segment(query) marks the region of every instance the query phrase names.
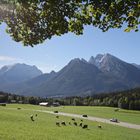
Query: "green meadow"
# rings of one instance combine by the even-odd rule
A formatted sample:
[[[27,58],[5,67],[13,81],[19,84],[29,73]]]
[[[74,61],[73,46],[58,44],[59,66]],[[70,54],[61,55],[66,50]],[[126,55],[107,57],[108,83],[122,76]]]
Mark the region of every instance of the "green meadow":
[[[61,107],[55,108],[56,107],[46,108],[48,110],[57,110],[61,112],[65,112],[79,114],[86,114],[90,116],[105,118],[109,119],[114,118],[120,119],[118,120],[120,121],[127,122],[131,123],[140,124],[140,111],[135,111],[129,110],[119,109],[119,111],[115,111],[115,108],[109,107],[101,107],[97,106],[93,107],[89,106],[63,106],[65,107]]]
[[[61,112],[71,113],[80,114],[85,114],[95,117],[107,118],[108,119],[115,118],[119,119],[119,121],[127,122],[136,124],[140,124],[140,111],[135,111],[129,110],[119,109],[119,111],[113,111],[116,109],[112,107],[107,107],[91,106],[93,107],[89,106],[68,106],[52,107],[44,107],[29,105],[24,105],[20,104],[22,105],[18,105],[19,107],[27,109],[35,109],[46,110],[53,111],[57,110]],[[11,105],[7,105],[8,108],[9,106],[15,108],[13,107],[17,107],[16,103]]]
[[[59,111],[75,113],[80,114],[86,114],[93,115],[94,109],[97,115],[101,116],[100,117],[105,113],[103,117],[110,117],[106,114],[112,112],[110,111],[114,109],[112,108],[92,107],[60,107],[54,108],[52,107],[48,108],[36,106],[28,105],[8,105],[5,107],[0,107],[0,140],[127,140],[139,140],[140,135],[140,131],[138,130],[131,129],[107,124],[101,123],[102,129],[98,128],[99,122],[95,122],[84,120],[83,123],[88,125],[88,129],[84,129],[79,126],[74,126],[72,121],[70,117],[65,117],[60,116],[58,120],[55,116],[55,115],[34,111],[38,109],[45,110],[59,110]],[[126,113],[126,114],[130,115],[133,114],[134,116],[134,122],[139,122],[139,119],[135,120],[137,115],[140,115],[139,113],[134,111],[134,114],[132,110],[131,112],[127,113],[126,112],[122,112],[122,114]],[[66,126],[56,126],[56,125],[57,120],[59,122],[64,121],[66,122]],[[36,121],[31,121],[30,116],[34,115],[34,120]],[[79,124],[81,120],[76,118],[76,122]],[[104,112],[97,113],[97,108]],[[72,122],[72,125],[69,125],[68,122]],[[20,111],[16,108],[21,107]],[[130,119],[127,119],[127,115],[126,116],[126,121]],[[35,114],[38,114],[36,118]],[[25,109],[30,109],[28,110],[23,110]]]

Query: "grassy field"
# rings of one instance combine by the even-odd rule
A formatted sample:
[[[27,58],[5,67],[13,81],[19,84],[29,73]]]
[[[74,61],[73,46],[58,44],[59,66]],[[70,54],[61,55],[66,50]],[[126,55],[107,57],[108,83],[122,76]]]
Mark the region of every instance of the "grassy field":
[[[48,110],[52,111],[57,110],[61,112],[73,113],[78,114],[86,114],[92,116],[106,118],[108,119],[113,118],[118,118],[120,122],[121,121],[127,122],[131,123],[140,124],[140,111],[136,111],[128,110],[121,109],[117,112],[114,111],[115,108],[109,107],[101,107],[93,106],[95,107],[84,106],[80,107],[82,106],[67,106],[61,107],[63,106],[59,107],[43,107],[37,106],[25,105],[27,106],[23,105],[18,105],[19,106],[22,108],[27,108]],[[15,104],[11,105],[9,106],[11,107],[16,107],[17,105],[13,105]]]
[[[97,122],[93,122],[84,120],[84,124],[88,124],[89,126],[89,130],[82,129],[81,127],[72,125],[63,126],[59,127],[55,125],[56,120],[57,121],[64,121],[68,124],[69,121],[71,121],[71,118],[67,117],[60,117],[58,120],[54,115],[28,110],[22,110],[24,109],[19,110],[15,109],[18,107],[32,109],[45,109],[47,108],[37,106],[25,105],[9,105],[6,107],[0,107],[0,140],[94,140],[127,140],[139,140],[140,132],[139,130],[135,130],[121,127],[107,124],[101,124],[103,128],[101,130],[97,127],[99,123]],[[75,112],[77,108],[73,107],[63,107],[65,108],[60,108],[59,109],[60,110],[70,112],[81,113],[82,109],[82,107],[78,107],[78,112]],[[36,114],[37,112],[38,116],[36,117],[34,122],[31,121],[30,116],[32,114]],[[54,108],[48,108],[46,109],[55,110],[59,108]],[[80,119],[76,119],[77,122],[80,123]],[[83,107],[84,112],[85,111],[86,107]],[[14,109],[8,109],[10,108],[16,108]],[[87,114],[90,110],[86,110],[88,111]]]
[[[140,111],[136,111],[126,110],[120,109],[119,111],[115,112],[114,109],[116,108],[108,107],[97,107],[81,106],[83,107],[79,106],[72,106],[74,107],[68,106],[64,106],[66,107],[62,107],[54,108],[56,107],[46,108],[48,110],[55,110],[57,109],[58,111],[71,113],[82,114],[86,114],[92,116],[104,118],[109,118],[107,119],[114,118],[118,118],[120,122],[121,121],[127,122],[131,123],[140,124]]]

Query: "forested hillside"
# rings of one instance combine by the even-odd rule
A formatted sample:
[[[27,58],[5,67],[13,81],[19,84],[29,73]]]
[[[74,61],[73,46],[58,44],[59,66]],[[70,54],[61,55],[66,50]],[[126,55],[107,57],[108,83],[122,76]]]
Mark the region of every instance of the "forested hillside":
[[[125,109],[136,110],[140,110],[140,88],[137,88],[133,89],[119,92],[107,93],[99,94],[91,96],[83,97],[75,97],[57,98],[47,98],[33,97],[28,97],[12,94],[1,92],[0,93],[0,103],[6,102],[9,103],[16,103],[31,104],[35,104],[35,105],[39,104],[39,103],[44,101],[52,103],[54,102],[58,102],[62,105],[67,105],[84,106],[105,106],[116,107]]]

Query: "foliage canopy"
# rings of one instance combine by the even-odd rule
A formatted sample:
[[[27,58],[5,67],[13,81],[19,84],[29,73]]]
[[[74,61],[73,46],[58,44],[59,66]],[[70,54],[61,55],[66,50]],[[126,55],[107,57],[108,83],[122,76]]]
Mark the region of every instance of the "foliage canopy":
[[[8,25],[7,32],[12,36],[14,40],[18,42],[22,42],[26,46],[33,46],[43,42],[43,41],[47,39],[51,39],[55,35],[61,36],[66,33],[71,32],[75,33],[77,35],[83,34],[84,26],[87,25],[91,25],[100,29],[104,32],[112,28],[121,28],[124,24],[126,27],[125,31],[128,32],[132,30],[138,31],[139,26],[140,22],[140,0],[82,0],[25,0],[1,0],[0,5],[0,22],[4,22]]]

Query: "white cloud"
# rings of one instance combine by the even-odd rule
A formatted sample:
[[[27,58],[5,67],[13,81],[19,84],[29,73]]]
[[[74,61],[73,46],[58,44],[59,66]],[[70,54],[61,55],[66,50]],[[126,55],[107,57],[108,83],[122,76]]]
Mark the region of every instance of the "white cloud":
[[[6,56],[0,56],[0,61],[4,61],[9,62],[17,60],[15,59],[17,58]]]

